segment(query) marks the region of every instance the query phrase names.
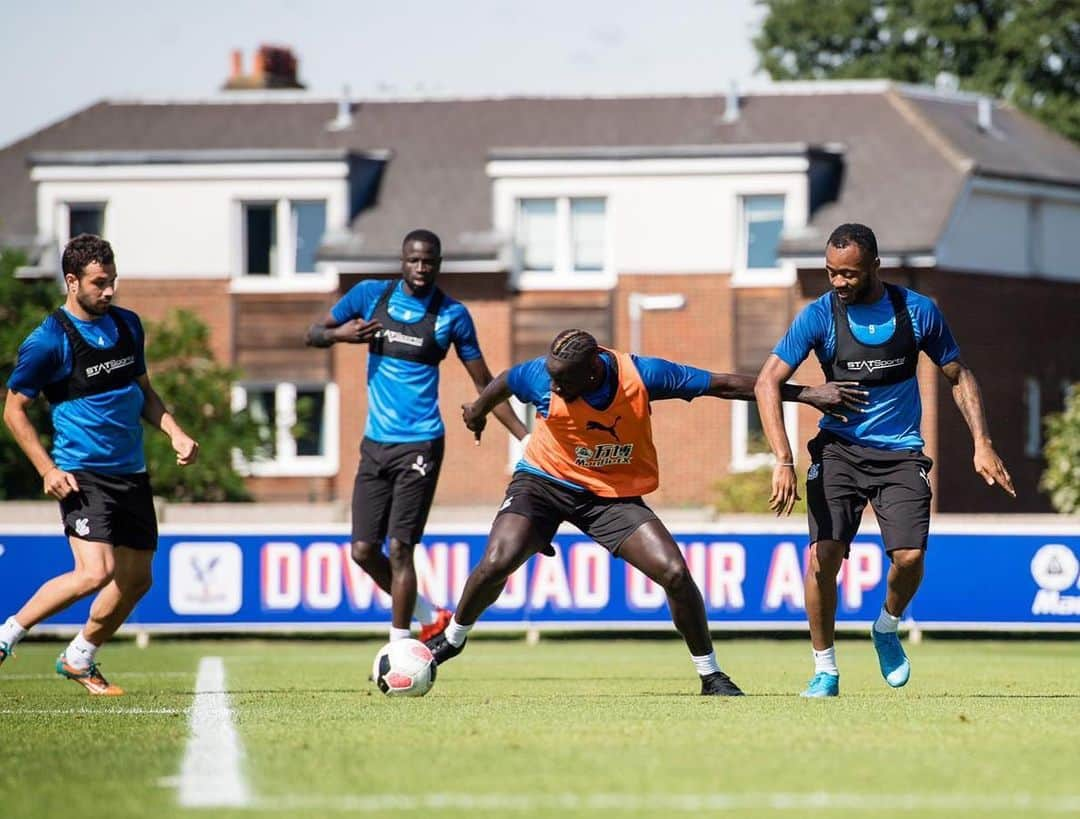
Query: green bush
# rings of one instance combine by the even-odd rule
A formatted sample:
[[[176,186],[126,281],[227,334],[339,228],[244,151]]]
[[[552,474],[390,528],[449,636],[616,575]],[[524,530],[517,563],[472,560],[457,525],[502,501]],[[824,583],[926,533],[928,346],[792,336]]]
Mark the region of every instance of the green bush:
[[[738,472],[730,473],[713,484],[713,509],[716,514],[770,514],[769,501],[773,468],[769,466],[746,472]],[[805,514],[805,469],[796,466],[800,500],[796,502],[792,515]]]
[[[1047,465],[1040,482],[1040,487],[1049,493],[1052,505],[1059,512],[1065,514],[1080,513],[1080,383],[1071,389],[1062,412],[1050,415],[1045,420],[1047,431],[1047,439],[1044,449],[1044,455]]]

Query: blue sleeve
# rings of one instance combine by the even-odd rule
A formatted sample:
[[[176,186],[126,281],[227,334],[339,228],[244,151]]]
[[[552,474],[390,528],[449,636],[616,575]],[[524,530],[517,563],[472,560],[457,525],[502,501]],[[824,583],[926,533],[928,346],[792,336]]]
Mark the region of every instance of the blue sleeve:
[[[7,384],[8,388],[29,398],[36,398],[43,387],[59,378],[63,357],[62,336],[49,332],[43,324],[34,330],[20,345],[15,366]]]
[[[463,362],[478,359],[482,357],[474,323],[470,314],[463,304],[455,302],[450,306],[450,340],[455,345],[459,359]]]
[[[524,403],[539,405],[546,402],[547,395],[550,390],[550,378],[547,372],[544,357],[539,357],[514,366],[507,371],[507,383],[514,396]]]
[[[708,389],[711,382],[711,375],[708,371],[659,358],[632,356],[631,357],[647,389],[650,401],[679,398],[689,401],[704,394]]]
[[[775,347],[772,352],[792,368],[797,368],[815,347],[823,343],[827,337],[831,318],[827,304],[823,304],[820,299],[806,306],[795,319],[784,336]]]
[[[916,330],[920,340],[920,347],[938,367],[943,366],[960,357],[960,350],[938,306],[928,298],[918,298],[912,305],[916,323]]]
[[[332,316],[337,323],[341,324],[356,318],[368,320],[388,283],[383,280],[365,280],[354,285],[330,310]]]

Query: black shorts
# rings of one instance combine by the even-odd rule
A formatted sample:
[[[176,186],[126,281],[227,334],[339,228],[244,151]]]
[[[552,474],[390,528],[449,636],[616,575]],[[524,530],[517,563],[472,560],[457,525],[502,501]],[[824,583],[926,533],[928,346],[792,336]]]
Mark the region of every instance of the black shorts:
[[[375,442],[365,437],[361,444],[361,459],[355,481],[352,502],[352,541],[381,545],[387,535],[403,543],[414,544],[421,539],[433,499],[443,458],[444,438],[420,442],[393,444]]]
[[[150,480],[146,473],[112,475],[81,470],[71,471],[80,488],[59,502],[65,535],[81,539],[141,550],[153,550],[157,549],[158,529]]]
[[[870,502],[876,514],[886,552],[903,548],[926,549],[930,520],[931,490],[929,476],[933,461],[919,450],[888,450],[857,445],[826,432],[821,432],[807,445],[811,459],[806,488],[811,544],[820,540],[834,540],[850,545],[858,530],[866,501]]]
[[[520,471],[515,473],[506,491],[505,497],[496,517],[509,513],[519,514],[528,518],[537,534],[550,545],[560,524],[566,520],[615,555],[624,541],[646,522],[657,519],[656,515],[644,502],[641,497],[603,498],[589,492],[572,490],[554,482],[529,473]],[[548,555],[555,551],[542,550]]]

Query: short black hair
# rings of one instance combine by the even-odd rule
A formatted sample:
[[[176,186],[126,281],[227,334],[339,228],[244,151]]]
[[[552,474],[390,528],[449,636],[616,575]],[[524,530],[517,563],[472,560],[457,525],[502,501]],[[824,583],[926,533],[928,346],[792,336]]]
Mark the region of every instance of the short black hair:
[[[441,241],[437,234],[432,231],[425,229],[416,229],[409,232],[403,239],[402,246],[403,251],[411,242],[422,242],[432,245],[437,255],[441,256]]]
[[[72,275],[81,280],[84,275],[86,266],[95,262],[103,266],[114,264],[114,254],[110,243],[97,235],[83,233],[71,239],[65,247],[62,256],[62,270],[64,275]]]
[[[865,225],[857,223],[845,223],[837,227],[830,235],[827,244],[838,249],[846,248],[851,244],[855,244],[861,249],[863,261],[869,262],[878,257],[878,247],[876,237],[872,229]]]
[[[599,348],[596,339],[587,331],[579,329],[568,329],[559,333],[552,342],[549,355],[558,360],[572,362],[576,364],[584,364],[592,360]]]

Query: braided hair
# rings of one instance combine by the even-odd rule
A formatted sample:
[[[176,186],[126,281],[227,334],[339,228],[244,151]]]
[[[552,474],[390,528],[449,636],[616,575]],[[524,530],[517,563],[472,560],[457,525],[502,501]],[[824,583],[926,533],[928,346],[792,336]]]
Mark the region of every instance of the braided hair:
[[[589,333],[580,329],[568,329],[559,333],[553,341],[550,350],[551,357],[558,360],[583,365],[591,361],[598,351],[598,345],[596,339]]]

